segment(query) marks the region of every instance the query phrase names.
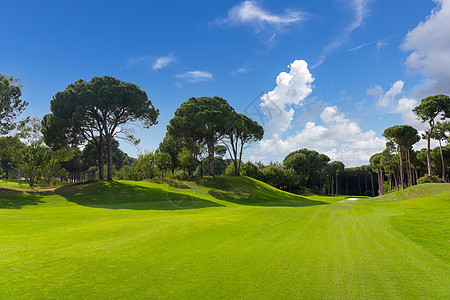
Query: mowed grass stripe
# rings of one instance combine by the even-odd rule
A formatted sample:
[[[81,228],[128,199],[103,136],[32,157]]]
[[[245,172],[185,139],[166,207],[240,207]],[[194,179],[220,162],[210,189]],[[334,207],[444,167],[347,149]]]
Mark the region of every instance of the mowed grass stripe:
[[[421,204],[409,200],[393,202],[361,201],[341,203],[342,198],[318,197],[303,197],[280,192],[248,178],[217,178],[210,182],[196,184],[189,181],[179,189],[175,184],[122,182],[112,187],[107,184],[97,184],[41,197],[45,203],[23,206],[19,209],[0,208],[0,298],[12,299],[39,298],[201,298],[328,298],[446,298],[450,293],[450,272],[448,263],[436,253],[449,250],[433,250],[414,240],[391,220],[409,216],[411,209],[429,211],[435,201],[432,197]],[[194,196],[199,207],[177,209],[161,191]],[[234,197],[232,191],[239,190],[238,197]]]

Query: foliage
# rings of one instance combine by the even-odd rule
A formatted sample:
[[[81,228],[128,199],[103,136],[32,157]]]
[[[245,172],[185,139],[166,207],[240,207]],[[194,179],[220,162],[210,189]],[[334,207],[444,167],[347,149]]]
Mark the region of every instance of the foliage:
[[[21,156],[20,167],[22,174],[25,178],[30,186],[30,187],[34,187],[42,179],[45,174],[45,169],[47,165],[51,159],[51,155],[50,150],[41,146],[28,146],[21,152]]]
[[[224,135],[222,140],[228,150],[234,166],[235,174],[239,175],[241,167],[242,161],[242,156],[244,148],[249,146],[249,144],[253,143],[262,139],[264,135],[264,131],[263,127],[256,122],[245,115],[241,114],[233,113],[230,125],[229,125],[225,135]]]
[[[175,171],[175,170],[179,165],[178,156],[183,146],[182,143],[181,139],[172,136],[167,133],[163,140],[160,144],[159,147],[159,151],[163,153],[167,153],[170,155],[171,159],[171,169],[173,175]]]
[[[0,166],[5,173],[5,178],[10,178],[11,176],[15,177],[13,171],[17,169],[20,161],[20,155],[21,151],[25,148],[25,144],[21,142],[17,136],[5,136],[0,138]]]
[[[293,152],[287,155],[283,161],[283,165],[288,169],[292,169],[296,171],[298,175],[301,179],[301,183],[304,187],[308,185],[311,187],[317,184],[320,174],[330,160],[328,156],[319,153],[313,150],[309,150],[305,148]]]
[[[439,94],[439,95],[430,96],[423,99],[419,105],[413,109],[414,114],[420,119],[423,123],[428,122],[430,128],[427,133],[427,157],[428,175],[431,182],[432,179],[432,172],[430,148],[430,140],[432,136],[435,125],[435,120],[440,114],[441,119],[450,118],[450,97],[446,95]]]
[[[14,122],[17,116],[21,114],[28,104],[27,102],[21,99],[22,94],[21,91],[22,86],[19,79],[15,79],[11,76],[7,76],[0,74],[0,135],[6,134],[14,128],[16,124]]]
[[[432,175],[431,180],[428,174],[427,174],[424,176],[419,178],[417,182],[418,184],[431,183],[443,183],[442,179],[441,179],[437,176],[436,175]]]
[[[209,166],[209,174],[214,176],[214,150],[217,143],[226,133],[228,128],[231,123],[232,117],[235,112],[225,99],[218,97],[204,97],[196,98],[192,97],[181,105],[176,111],[168,126],[168,132],[171,136],[182,139],[184,142],[191,141],[194,143],[206,146],[208,150]]]
[[[52,116],[45,119],[46,123],[44,132],[47,141],[55,139],[51,145],[60,145],[64,142],[69,143],[81,143],[88,140],[94,143],[99,151],[99,168],[101,171],[104,159],[101,150],[106,142],[107,150],[108,180],[112,180],[113,164],[112,141],[115,136],[123,138],[133,143],[138,143],[127,124],[139,121],[147,128],[157,123],[159,111],[154,108],[146,93],[134,84],[125,82],[109,76],[91,78],[90,82],[80,80],[68,86],[65,91],[56,93],[51,103]],[[61,120],[65,120],[66,126],[62,128],[54,128],[61,124]],[[48,135],[53,132],[61,132],[52,136]]]
[[[171,167],[171,157],[168,153],[160,152],[156,152],[154,155],[154,159],[156,167],[161,171],[161,177],[164,178],[164,175],[167,170]]]
[[[214,149],[215,154],[220,157],[222,158],[226,155],[227,151],[227,147],[223,145],[216,145]]]

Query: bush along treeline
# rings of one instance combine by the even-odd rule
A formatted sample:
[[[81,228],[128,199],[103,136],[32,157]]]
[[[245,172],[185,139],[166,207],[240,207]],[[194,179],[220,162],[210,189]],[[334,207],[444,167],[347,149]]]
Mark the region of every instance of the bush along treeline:
[[[19,80],[0,74],[0,178],[18,179],[23,178],[32,186],[47,185],[95,179],[110,180],[114,179],[143,180],[172,177],[184,179],[225,174],[232,175],[244,175],[258,179],[281,189],[294,192],[311,192],[335,195],[347,194],[362,195],[378,195],[420,183],[449,181],[450,173],[450,124],[444,120],[450,117],[450,98],[444,94],[426,97],[413,111],[420,120],[428,125],[428,129],[421,137],[412,126],[400,125],[387,128],[382,135],[388,140],[385,151],[372,155],[369,165],[347,169],[341,161],[332,161],[325,155],[312,150],[300,149],[287,155],[282,162],[265,165],[261,163],[243,162],[244,150],[264,137],[263,127],[247,116],[236,112],[225,99],[218,97],[193,97],[181,104],[168,124],[166,134],[156,151],[141,154],[135,160],[119,149],[119,139],[137,145],[140,141],[133,136],[131,125],[140,123],[145,129],[156,124],[159,112],[148,98],[146,93],[137,86],[112,77],[94,77],[89,81],[79,80],[71,84],[64,90],[56,93],[50,103],[51,113],[41,119],[33,118],[17,121],[17,117],[22,113],[28,104],[21,96],[21,84]],[[413,150],[413,146],[421,139],[427,139],[427,149]],[[439,146],[432,150],[429,143],[433,139],[439,141]]]

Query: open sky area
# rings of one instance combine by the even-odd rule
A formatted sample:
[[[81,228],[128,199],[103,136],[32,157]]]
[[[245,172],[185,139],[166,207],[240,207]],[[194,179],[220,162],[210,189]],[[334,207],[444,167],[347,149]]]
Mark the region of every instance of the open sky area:
[[[422,130],[426,127],[413,117],[411,110],[425,96],[450,92],[450,0],[355,0],[289,1],[283,0],[239,1],[2,1],[0,24],[2,31],[0,54],[0,73],[21,78],[23,86],[23,99],[30,103],[24,115],[41,117],[50,112],[50,101],[53,95],[79,79],[89,80],[95,76],[109,75],[140,86],[160,111],[159,124],[147,130],[136,128],[136,136],[142,140],[138,149],[121,142],[121,148],[131,156],[156,149],[165,134],[167,124],[180,104],[192,97],[217,96],[225,98],[238,112],[247,114],[265,127],[265,138],[247,151],[246,158],[255,161],[280,161],[290,152],[304,147],[327,154],[332,160],[341,160],[349,167],[367,164],[371,155],[384,149],[385,141],[382,135],[385,128],[395,125],[408,124]],[[422,140],[416,147],[425,147]]]

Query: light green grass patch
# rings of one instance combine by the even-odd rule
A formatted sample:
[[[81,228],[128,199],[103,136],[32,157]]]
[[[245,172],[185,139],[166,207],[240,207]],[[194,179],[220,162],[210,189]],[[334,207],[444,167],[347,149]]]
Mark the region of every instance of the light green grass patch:
[[[381,199],[341,202],[345,197],[298,196],[284,192],[250,178],[230,177],[215,177],[192,182],[169,181],[161,182],[99,182],[91,184],[59,188],[52,192],[29,192],[0,189],[0,299],[97,298],[105,299],[130,298],[160,298],[197,299],[201,298],[266,299],[295,298],[314,299],[446,298],[450,293],[450,272],[447,249],[442,246],[448,237],[449,220],[443,216],[448,213],[450,186],[442,184],[434,194],[409,200],[390,202]],[[431,220],[436,220],[430,239],[426,236]]]

